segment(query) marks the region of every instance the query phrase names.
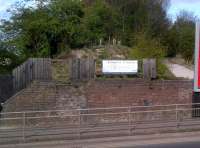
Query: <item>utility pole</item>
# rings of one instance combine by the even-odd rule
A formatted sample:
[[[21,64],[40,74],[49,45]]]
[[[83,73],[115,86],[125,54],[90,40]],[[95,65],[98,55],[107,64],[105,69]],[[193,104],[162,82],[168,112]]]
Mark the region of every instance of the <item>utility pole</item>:
[[[195,43],[195,67],[194,82],[193,98],[193,104],[194,102],[197,105],[193,105],[193,108],[197,109],[197,108],[199,109],[200,108],[200,104],[197,104],[196,103],[200,103],[200,22],[197,22],[196,25]]]

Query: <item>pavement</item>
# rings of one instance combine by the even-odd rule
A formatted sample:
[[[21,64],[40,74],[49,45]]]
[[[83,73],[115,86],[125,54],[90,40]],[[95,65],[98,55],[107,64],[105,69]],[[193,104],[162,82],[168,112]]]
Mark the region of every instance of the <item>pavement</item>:
[[[170,71],[178,78],[181,78],[192,79],[190,80],[194,79],[194,71],[184,66],[177,64],[172,63],[168,61],[167,60],[166,64]]]
[[[150,135],[136,136],[119,137],[115,138],[107,138],[87,139],[83,140],[67,141],[52,141],[46,142],[30,143],[5,145],[1,145],[0,147],[3,148],[55,148],[199,148],[200,146],[200,132],[189,132],[185,133],[181,133],[161,134]]]

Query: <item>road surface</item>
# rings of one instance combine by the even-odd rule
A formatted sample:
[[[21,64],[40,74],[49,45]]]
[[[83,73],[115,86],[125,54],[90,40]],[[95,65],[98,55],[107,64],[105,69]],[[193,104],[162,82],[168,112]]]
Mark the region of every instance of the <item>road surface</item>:
[[[47,142],[29,143],[23,144],[5,145],[1,145],[0,147],[3,148],[55,148],[200,148],[200,132],[194,132],[192,133],[182,133],[162,134],[153,135],[133,136],[126,137],[110,138],[106,138],[88,139],[76,141],[51,141]]]
[[[153,145],[144,146],[132,147],[133,148],[200,148],[200,142],[198,141],[194,142],[185,142],[179,143],[165,144],[161,144],[155,145],[157,144]]]

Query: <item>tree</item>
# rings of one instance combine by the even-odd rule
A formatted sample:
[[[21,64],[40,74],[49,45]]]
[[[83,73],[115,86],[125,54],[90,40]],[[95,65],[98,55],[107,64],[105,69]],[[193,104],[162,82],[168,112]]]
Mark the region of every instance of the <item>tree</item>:
[[[69,47],[72,48],[80,48],[84,46],[86,38],[85,33],[85,28],[83,25],[83,20],[84,14],[83,7],[80,1],[81,0],[70,0],[66,1],[60,0],[56,0],[51,3],[50,8],[52,15],[51,23],[50,24],[54,32],[49,34],[55,34],[51,40],[52,45],[54,48],[64,50]],[[56,54],[59,50],[52,53]]]
[[[0,74],[6,74],[11,73],[12,69],[16,67],[16,64],[17,66],[20,62],[19,57],[11,51],[6,50],[8,49],[8,45],[5,45],[7,44],[1,41],[0,42]]]
[[[34,57],[53,57],[63,51],[69,51],[77,48],[81,48],[91,43],[96,43],[103,39],[107,43],[112,39],[116,39],[121,40],[123,45],[127,45],[132,47],[136,45],[135,38],[137,38],[138,32],[145,32],[149,39],[159,39],[160,44],[168,45],[168,41],[172,40],[172,38],[168,37],[169,33],[170,23],[171,23],[167,17],[167,9],[169,5],[169,0],[95,0],[24,0],[24,3],[33,1],[37,4],[33,7],[28,7],[19,3],[12,12],[12,16],[10,20],[2,22],[1,25],[2,30],[6,35],[7,40],[9,40],[10,47],[11,47],[18,51],[23,58]],[[175,46],[174,44],[169,46]]]
[[[163,37],[166,33],[167,32],[170,25],[170,22],[167,16],[167,9],[169,5],[169,0],[128,0],[124,1],[120,0],[114,1],[116,0],[107,0],[111,5],[115,5],[113,6],[120,11],[121,19],[120,21],[122,26],[123,37],[123,43],[129,46],[133,46],[131,42],[133,34],[137,34],[137,32],[141,32],[142,31],[147,32],[148,35],[154,38],[160,38],[164,39]],[[159,13],[159,18],[158,16]]]
[[[179,42],[177,36],[178,38],[178,29],[177,31],[176,27],[172,26],[169,30],[165,36],[165,43],[164,43],[167,47],[166,52],[166,56],[169,57],[174,57],[178,54],[178,50]]]
[[[104,2],[100,0],[98,0],[89,7],[87,8],[85,22],[86,26],[88,30],[88,36],[90,41],[93,42],[97,42],[101,39],[107,41],[110,39],[119,37],[119,27],[120,29],[119,18],[118,13],[114,9]]]
[[[159,40],[160,39],[153,39],[146,35],[147,34],[143,32],[139,32],[141,33],[138,33],[136,38],[135,39],[135,45],[132,50],[131,49],[130,56],[133,58],[139,59],[150,58],[154,58],[159,59],[164,58],[165,54],[165,48],[167,48],[163,46]]]
[[[69,0],[65,1],[59,0],[52,0],[45,4],[43,0],[38,0],[38,7],[34,8],[30,7],[20,7],[13,15],[9,21],[3,23],[2,27],[4,32],[8,34],[10,32],[14,33],[12,40],[14,44],[18,49],[22,49],[23,53],[28,57],[32,56],[39,57],[46,57],[55,55],[64,50],[68,50],[70,48],[82,47],[84,44],[84,30],[82,26],[82,19],[84,14],[81,2],[78,0]]]
[[[177,19],[174,24],[172,29],[175,30],[176,30],[176,35],[174,39],[177,44],[176,51],[182,55],[185,59],[185,60],[189,62],[189,61],[193,60],[194,47],[195,39],[195,26],[196,18],[193,14],[186,11],[182,11],[177,17]]]
[[[151,59],[152,58],[156,59],[157,65],[157,69],[159,79],[160,78],[164,78],[168,77],[167,72],[168,74],[168,70],[167,68],[163,63],[162,61],[165,56],[166,47],[162,45],[162,43],[158,40],[160,39],[152,38],[151,38],[143,32],[139,32],[141,33],[138,33],[136,38],[135,39],[135,45],[131,51],[130,52],[130,58],[137,59],[141,60],[145,58],[147,59]]]

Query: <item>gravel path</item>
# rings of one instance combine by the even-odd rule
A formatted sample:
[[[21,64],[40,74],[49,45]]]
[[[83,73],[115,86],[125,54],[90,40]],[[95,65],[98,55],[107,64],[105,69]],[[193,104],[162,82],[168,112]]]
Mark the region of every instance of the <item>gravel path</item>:
[[[176,77],[180,78],[193,79],[194,77],[194,71],[187,68],[181,65],[177,64],[175,64],[167,62],[166,64],[169,69]]]

